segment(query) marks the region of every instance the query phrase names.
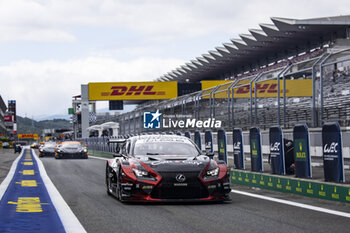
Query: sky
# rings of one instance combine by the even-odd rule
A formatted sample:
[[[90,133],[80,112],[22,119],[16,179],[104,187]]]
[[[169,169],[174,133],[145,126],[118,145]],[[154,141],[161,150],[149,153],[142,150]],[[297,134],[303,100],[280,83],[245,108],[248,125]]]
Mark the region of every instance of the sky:
[[[221,46],[232,38],[239,38],[239,34],[248,33],[248,29],[259,28],[259,23],[271,23],[270,17],[278,17],[302,19],[350,14],[350,5],[347,0],[328,1],[322,0],[263,0],[175,0],[44,0],[0,0],[0,94],[5,102],[13,99],[17,101],[17,115],[40,119],[46,116],[68,114],[67,110],[71,105],[72,96],[80,94],[80,85],[96,82],[151,81],[218,46]],[[99,102],[97,106],[100,109],[107,107],[107,102]]]

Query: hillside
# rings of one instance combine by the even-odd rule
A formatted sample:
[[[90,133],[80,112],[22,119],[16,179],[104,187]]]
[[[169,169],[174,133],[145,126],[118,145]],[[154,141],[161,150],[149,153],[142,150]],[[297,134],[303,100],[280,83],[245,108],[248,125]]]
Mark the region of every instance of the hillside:
[[[67,120],[61,119],[46,120],[40,121],[36,121],[26,117],[25,118],[18,116],[17,117],[17,132],[20,134],[32,133],[41,134],[43,129],[62,128],[72,128],[72,124]]]

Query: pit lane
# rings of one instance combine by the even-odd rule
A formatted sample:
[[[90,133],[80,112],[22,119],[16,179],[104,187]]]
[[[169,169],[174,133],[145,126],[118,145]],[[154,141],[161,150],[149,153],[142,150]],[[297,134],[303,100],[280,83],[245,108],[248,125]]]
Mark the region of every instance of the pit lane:
[[[346,232],[350,226],[349,218],[342,217],[278,203],[238,194],[231,193],[232,202],[215,204],[201,203],[142,204],[138,203],[128,204],[121,203],[106,194],[104,176],[106,160],[90,158],[86,160],[56,160],[51,157],[45,157],[41,159],[50,178],[81,223],[88,232],[222,232]],[[325,201],[292,195],[282,194],[264,190],[252,189],[246,187],[232,186],[236,189],[307,204],[350,213],[350,205]]]

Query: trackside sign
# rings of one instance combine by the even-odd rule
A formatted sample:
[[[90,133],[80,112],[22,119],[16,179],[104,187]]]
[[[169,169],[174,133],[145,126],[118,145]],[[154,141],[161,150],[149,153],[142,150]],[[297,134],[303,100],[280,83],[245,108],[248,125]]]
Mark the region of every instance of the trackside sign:
[[[39,138],[38,135],[39,134],[18,134],[18,139],[35,139]]]
[[[286,80],[286,97],[312,97],[312,79],[297,79],[295,80]],[[264,81],[256,84],[257,92],[257,98],[272,98],[277,97],[277,91],[278,86],[277,84],[277,80],[267,80],[269,81]],[[234,88],[234,98],[250,98],[250,86],[248,82],[246,86],[239,83],[238,88]],[[227,83],[233,81],[218,81],[201,81],[202,86],[202,90],[203,90]],[[216,98],[227,98],[227,91],[221,92],[215,95]],[[280,80],[280,85],[281,91],[280,96],[283,97],[283,82],[284,81]],[[253,98],[255,95],[253,87]]]
[[[141,100],[164,99],[171,99],[177,97],[177,82],[173,81],[167,82],[107,82],[93,83],[89,83],[89,100],[95,101],[102,100]]]

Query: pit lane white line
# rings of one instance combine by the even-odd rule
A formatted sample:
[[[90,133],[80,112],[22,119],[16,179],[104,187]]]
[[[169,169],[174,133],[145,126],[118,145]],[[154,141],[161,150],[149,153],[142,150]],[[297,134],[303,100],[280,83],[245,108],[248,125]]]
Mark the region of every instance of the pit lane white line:
[[[0,186],[0,202],[9,185],[12,180],[16,170],[19,159],[20,159],[24,152],[24,149],[23,149],[20,154],[15,160],[12,164],[12,165],[6,177],[3,181]]]
[[[57,212],[64,227],[67,233],[86,233],[86,231],[72,211],[58,191],[47,174],[43,164],[42,162],[37,156],[34,150],[32,149],[34,159],[36,160],[39,170],[42,179],[48,192],[52,202],[55,207]]]
[[[252,197],[261,199],[275,202],[279,203],[293,206],[297,207],[311,210],[325,213],[340,216],[350,218],[350,213],[343,212],[339,211],[332,210],[320,207],[313,206],[311,205],[294,202],[280,199],[270,197],[241,191],[232,189],[231,192],[242,195],[244,195]]]

